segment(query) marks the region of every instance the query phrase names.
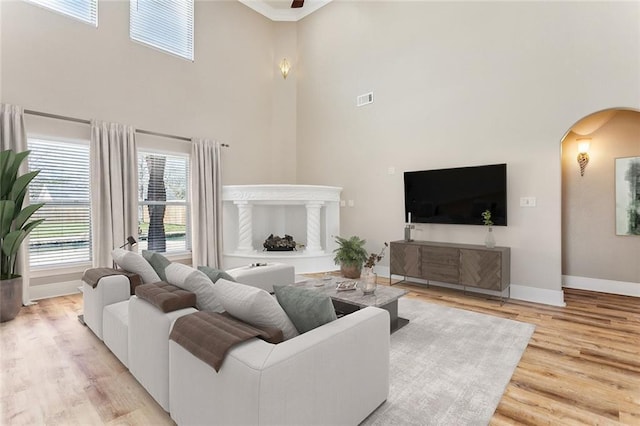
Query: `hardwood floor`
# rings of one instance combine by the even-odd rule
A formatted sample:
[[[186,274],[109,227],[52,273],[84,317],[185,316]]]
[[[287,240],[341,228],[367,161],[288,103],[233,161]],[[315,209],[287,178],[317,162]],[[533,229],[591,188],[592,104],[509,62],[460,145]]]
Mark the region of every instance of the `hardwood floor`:
[[[407,284],[398,284],[409,291],[408,296],[430,302],[535,324],[537,328],[511,380],[490,424],[570,425],[575,424],[640,424],[640,299],[575,290],[565,290],[566,307],[562,308],[510,300],[501,307],[500,302],[445,289]],[[78,322],[76,316],[82,312],[82,299],[79,294],[40,301],[37,305],[24,308],[15,320],[0,325],[0,424],[22,425],[45,424],[118,424],[174,424],[171,420],[91,331]]]

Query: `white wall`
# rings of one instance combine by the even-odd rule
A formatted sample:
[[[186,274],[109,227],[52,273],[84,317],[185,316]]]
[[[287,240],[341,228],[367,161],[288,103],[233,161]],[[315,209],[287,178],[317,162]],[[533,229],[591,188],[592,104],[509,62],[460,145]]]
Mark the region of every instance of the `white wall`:
[[[98,29],[23,1],[2,2],[1,35],[2,66],[0,78],[2,102],[17,104],[30,109],[88,119],[93,118],[130,124],[142,129],[171,134],[214,138],[231,145],[231,149],[224,150],[224,184],[256,183],[292,183],[296,172],[272,167],[279,159],[272,157],[275,129],[281,129],[280,117],[271,115],[279,76],[275,58],[276,24],[236,1],[197,2],[195,8],[195,61],[191,62],[129,40],[129,1],[100,1]],[[289,135],[278,138],[278,145],[291,144]],[[286,99],[278,101],[291,109],[296,99]]]
[[[508,166],[508,226],[494,229],[498,244],[512,247],[512,296],[562,304],[561,283],[561,188],[560,141],[569,128],[586,114],[614,106],[638,107],[640,103],[640,3],[545,2],[359,2],[335,1],[298,23],[299,76],[298,80],[297,183],[344,186],[343,198],[355,200],[355,207],[342,209],[342,235],[357,234],[369,240],[369,250],[378,250],[383,241],[403,238],[403,171],[507,162]],[[481,227],[446,225],[422,225],[414,235],[416,239],[482,244],[485,232]],[[355,106],[356,96],[371,90],[375,92],[375,104],[359,108]],[[537,208],[519,208],[519,197],[536,196]],[[395,167],[396,174],[388,175],[388,167]]]

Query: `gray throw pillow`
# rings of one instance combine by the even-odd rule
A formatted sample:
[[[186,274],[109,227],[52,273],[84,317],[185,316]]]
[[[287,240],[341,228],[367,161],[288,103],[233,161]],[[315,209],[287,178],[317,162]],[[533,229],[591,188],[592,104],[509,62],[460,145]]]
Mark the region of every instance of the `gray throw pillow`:
[[[334,307],[329,296],[320,294],[310,289],[301,288],[292,286],[273,286],[277,300],[295,326],[299,333],[301,334],[323,325],[337,319]]]
[[[198,270],[204,273],[214,284],[219,278],[225,279],[229,281],[235,282],[236,280],[231,276],[227,273],[225,271],[210,267],[204,266],[198,266]]]
[[[159,253],[152,251],[146,250],[142,250],[142,255],[145,260],[149,263],[156,272],[162,281],[167,281],[166,276],[165,268],[172,263],[165,257]]]

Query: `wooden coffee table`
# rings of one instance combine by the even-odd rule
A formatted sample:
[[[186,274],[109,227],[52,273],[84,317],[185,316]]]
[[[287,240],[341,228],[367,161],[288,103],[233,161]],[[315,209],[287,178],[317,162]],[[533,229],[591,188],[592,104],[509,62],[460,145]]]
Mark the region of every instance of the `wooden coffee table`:
[[[330,277],[330,279],[317,279],[311,278],[305,281],[293,284],[294,286],[311,289],[330,296],[337,313],[346,315],[368,306],[378,307],[387,310],[390,315],[390,331],[392,333],[406,325],[410,320],[398,316],[398,299],[408,293],[407,290],[391,287],[378,285],[374,294],[365,294],[359,289],[344,291],[337,291],[336,287],[339,282],[346,281],[355,281],[339,277]]]

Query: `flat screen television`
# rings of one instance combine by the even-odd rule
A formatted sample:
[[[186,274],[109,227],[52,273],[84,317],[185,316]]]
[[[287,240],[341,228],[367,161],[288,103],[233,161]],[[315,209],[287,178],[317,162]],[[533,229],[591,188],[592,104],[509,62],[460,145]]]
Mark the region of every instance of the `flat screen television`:
[[[507,226],[507,168],[505,163],[492,165],[404,172],[405,208],[405,221],[416,223],[433,223],[483,225],[482,213],[487,209],[491,211],[491,219],[497,226]]]

